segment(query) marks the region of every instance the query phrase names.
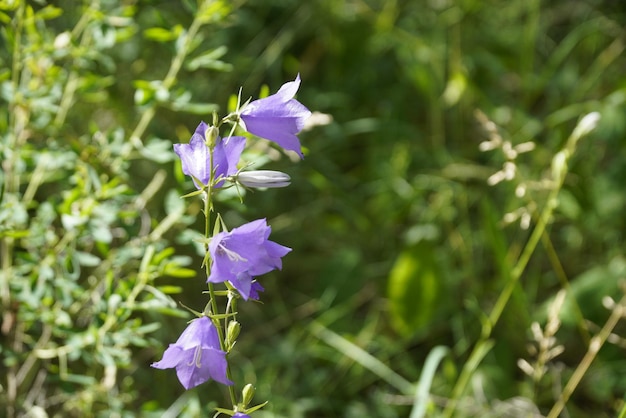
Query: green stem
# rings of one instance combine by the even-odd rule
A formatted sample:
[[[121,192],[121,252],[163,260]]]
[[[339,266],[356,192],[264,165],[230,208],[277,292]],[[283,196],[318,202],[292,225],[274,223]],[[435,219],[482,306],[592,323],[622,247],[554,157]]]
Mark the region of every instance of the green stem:
[[[487,319],[483,324],[481,336],[475,345],[468,359],[464,365],[459,377],[453,389],[451,398],[445,408],[443,416],[447,418],[451,418],[456,408],[457,403],[465,391],[470,380],[485,354],[483,348],[488,341],[495,326],[499,320],[511,296],[514,289],[526,268],[530,259],[542,237],[552,217],[554,211],[558,204],[558,195],[561,189],[568,170],[568,161],[575,151],[578,140],[592,130],[595,126],[598,116],[589,114],[583,118],[570,136],[564,148],[553,157],[552,164],[552,174],[554,185],[549,195],[545,206],[532,233],[511,273],[507,283],[498,298]]]
[[[619,303],[614,307],[610,316],[598,335],[594,336],[591,340],[586,353],[582,360],[575,370],[559,397],[559,398],[547,416],[547,418],[557,418],[565,406],[566,403],[580,382],[598,353],[619,321],[626,311],[626,296],[623,296]]]
[[[487,320],[483,324],[481,336],[465,364],[453,390],[451,399],[444,411],[444,417],[451,417],[456,407],[456,404],[464,392],[474,372],[485,353],[480,350],[485,344],[490,337],[493,329],[497,323],[516,285],[527,265],[542,236],[556,206],[558,193],[560,189],[560,185],[551,191],[548,201],[521,255],[513,269],[510,277],[505,287],[500,294]]]
[[[542,237],[542,241],[545,249],[553,267],[552,267],[560,281],[562,288],[566,290],[566,292],[571,294],[572,290],[566,273],[559,259],[555,248],[548,234],[544,233]],[[585,345],[589,344],[591,337],[585,321],[583,313],[578,302],[572,297],[572,305],[578,328]]]
[[[205,191],[206,191],[204,202],[205,226],[205,239],[206,237],[205,250],[206,254],[209,254],[209,240],[211,236],[211,223],[210,216],[212,209],[212,198],[213,190],[212,186],[214,182],[214,171],[211,169],[209,184]],[[213,283],[208,282],[208,288],[212,315],[218,314],[219,309]],[[213,320],[218,332],[221,351],[226,351],[225,342],[225,333],[227,329],[225,318],[224,328],[218,320]],[[233,408],[237,405],[237,400],[234,385],[230,385],[228,388]],[[205,257],[205,271],[207,279],[210,274],[211,264],[211,260]],[[230,365],[227,361],[226,375],[228,379],[232,381],[232,375]],[[211,149],[209,155],[209,167],[213,168],[213,149]]]

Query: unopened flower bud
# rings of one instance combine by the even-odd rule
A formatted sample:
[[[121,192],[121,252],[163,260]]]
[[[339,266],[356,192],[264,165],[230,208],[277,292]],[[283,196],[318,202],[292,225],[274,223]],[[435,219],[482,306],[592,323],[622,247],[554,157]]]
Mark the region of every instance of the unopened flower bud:
[[[277,188],[289,186],[291,177],[285,173],[279,171],[265,170],[252,170],[250,171],[245,171],[240,173],[235,176],[236,181],[246,187],[255,188]]]
[[[246,384],[242,390],[242,402],[244,406],[247,406],[252,400],[255,394],[255,390],[254,386],[251,385],[253,384]]]
[[[231,321],[230,323],[229,321],[226,337],[226,341],[228,349],[230,350],[235,343],[239,335],[241,327],[239,322],[235,321]]]
[[[219,131],[217,127],[213,126],[208,126],[205,132],[205,143],[208,147],[212,149],[215,145],[217,139],[219,135]]]

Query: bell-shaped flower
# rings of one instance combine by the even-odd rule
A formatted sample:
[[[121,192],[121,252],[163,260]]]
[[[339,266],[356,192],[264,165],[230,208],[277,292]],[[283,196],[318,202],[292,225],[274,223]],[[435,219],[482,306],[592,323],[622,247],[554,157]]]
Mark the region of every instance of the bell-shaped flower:
[[[220,137],[216,134],[213,152],[213,169],[211,166],[211,150],[207,144],[207,131],[210,129],[205,122],[200,122],[188,144],[174,144],[174,150],[181,160],[183,173],[192,177],[196,188],[201,189],[209,184],[211,176],[211,170],[215,169],[214,178],[216,179],[231,176],[237,172],[237,166],[246,141],[245,137],[235,136],[225,139]],[[214,187],[220,187],[223,182],[219,181]]]
[[[233,418],[252,418],[248,415],[240,412],[236,412],[233,416]]]
[[[220,349],[219,337],[216,327],[208,317],[201,317],[193,320],[183,332],[175,343],[170,345],[165,351],[161,360],[152,364],[152,367],[160,369],[175,368],[179,380],[186,390],[192,388],[211,379],[226,385],[234,384],[227,377],[227,368],[226,353]]]
[[[221,232],[212,237],[208,247],[212,261],[211,271],[207,281],[214,283],[229,281],[246,301],[250,298],[258,299],[258,292],[263,288],[253,283],[254,277],[267,273],[273,270],[282,268],[282,257],[292,250],[267,239],[272,231],[263,218],[243,225],[228,232]]]
[[[248,132],[276,143],[284,149],[294,151],[303,157],[299,140],[296,135],[303,129],[306,119],[312,114],[308,109],[294,98],[301,82],[299,74],[294,81],[285,83],[276,94],[260,99],[251,102],[241,110],[240,117],[243,121]]]

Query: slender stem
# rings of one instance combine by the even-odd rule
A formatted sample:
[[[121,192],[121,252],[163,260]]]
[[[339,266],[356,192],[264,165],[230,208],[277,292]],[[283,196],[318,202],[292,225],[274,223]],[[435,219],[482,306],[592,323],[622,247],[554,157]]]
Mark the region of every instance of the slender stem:
[[[517,284],[541,238],[550,219],[557,202],[556,198],[560,189],[560,186],[551,191],[550,195],[536,226],[516,264],[512,270],[509,280],[499,296],[487,320],[483,324],[481,336],[465,364],[452,392],[452,397],[444,411],[444,417],[451,417],[456,407],[456,403],[460,398],[465,390],[475,370],[478,365],[478,361],[484,357],[484,353],[480,350],[491,336],[491,332],[498,321],[516,285]]]
[[[555,155],[552,161],[552,175],[553,187],[549,195],[545,206],[539,217],[537,223],[509,277],[508,281],[499,296],[487,319],[483,324],[481,336],[475,345],[468,359],[465,363],[458,379],[453,389],[451,398],[444,411],[443,416],[447,418],[452,417],[459,399],[463,394],[474,372],[478,367],[480,362],[484,356],[482,349],[490,337],[493,329],[499,320],[512,294],[514,289],[526,268],[530,259],[543,235],[558,203],[557,197],[561,189],[568,170],[568,161],[575,151],[578,140],[592,130],[597,122],[598,115],[589,114],[582,118],[578,125],[570,136],[564,148]]]
[[[212,200],[214,179],[213,162],[213,147],[209,153],[209,166],[211,170],[208,187],[206,189],[206,193],[204,201],[205,229],[205,239],[206,237],[205,250],[206,254],[209,254],[209,239],[211,236],[211,220],[210,216],[212,209]],[[208,282],[208,286],[211,308],[211,314],[214,315],[218,314],[219,310],[217,302],[217,297],[213,283]],[[218,320],[213,320],[218,332],[221,351],[226,351],[225,342],[225,333],[227,329],[225,320],[225,324],[223,328]],[[228,386],[229,393],[233,407],[237,404],[237,400],[234,385]],[[205,258],[205,270],[207,278],[210,276],[211,260]],[[228,379],[232,381],[232,375],[230,365],[227,361],[226,375]]]
[[[562,288],[571,293],[571,287],[564,269],[559,259],[556,251],[550,237],[546,232],[542,237],[542,242],[545,248],[554,270],[561,283]],[[572,303],[573,311],[577,321],[578,328],[585,345],[589,344],[591,337],[584,318],[582,311],[578,302],[572,297]]]
[[[623,296],[619,303],[613,309],[609,318],[599,333],[591,339],[587,352],[577,367],[560,395],[558,400],[553,407],[546,418],[554,418],[558,417],[570,397],[580,382],[598,353],[617,324],[619,320],[623,317],[626,311],[626,296]]]
[[[512,270],[510,279],[498,298],[489,316],[489,320],[483,328],[483,338],[488,338],[493,328],[498,321],[517,283],[525,269],[541,238],[552,216],[553,212],[557,205],[557,197],[560,190],[560,185],[551,191],[546,204],[538,220],[537,224],[516,264]]]

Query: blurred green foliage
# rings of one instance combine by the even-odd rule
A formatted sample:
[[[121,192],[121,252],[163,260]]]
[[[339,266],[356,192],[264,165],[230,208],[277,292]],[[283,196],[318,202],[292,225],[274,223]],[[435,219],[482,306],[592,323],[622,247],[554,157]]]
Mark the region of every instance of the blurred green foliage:
[[[403,382],[417,383],[429,354],[439,345],[451,348],[432,378],[426,416],[440,416],[452,397],[458,404],[453,416],[538,416],[547,414],[612,311],[603,307],[603,297],[621,298],[626,266],[624,242],[626,102],[626,7],[611,0],[487,0],[205,1],[47,1],[0,0],[0,153],[2,161],[0,215],[1,265],[0,406],[17,416],[103,416],[209,416],[226,393],[213,382],[185,393],[171,373],[148,368],[183,328],[186,311],[175,307],[179,300],[196,309],[204,305],[202,272],[192,239],[197,236],[199,201],[177,199],[194,188],[182,175],[170,143],[186,142],[200,119],[225,106],[242,85],[244,99],[269,86],[271,92],[300,72],[303,82],[297,99],[313,110],[331,115],[334,121],[301,134],[306,159],[295,165],[272,149],[256,148],[269,168],[287,171],[293,179],[291,188],[247,194],[244,206],[231,197],[220,203],[230,224],[267,216],[276,241],[293,248],[281,271],[265,278],[263,304],[241,305],[242,335],[230,359],[239,379],[256,383],[257,397],[271,402],[257,417],[408,417],[416,398]],[[618,324],[565,406],[571,417],[614,416],[624,407],[624,326]],[[552,165],[583,114],[600,113],[598,128],[578,142],[547,227],[488,338],[482,340],[490,313],[502,294],[555,186]],[[547,308],[561,288],[568,292],[555,338],[565,351],[547,364],[549,372],[535,382],[516,365],[523,358],[533,365],[531,322],[545,323]],[[471,369],[468,387],[454,394],[462,369]],[[472,352],[480,354],[476,364],[467,363]]]

